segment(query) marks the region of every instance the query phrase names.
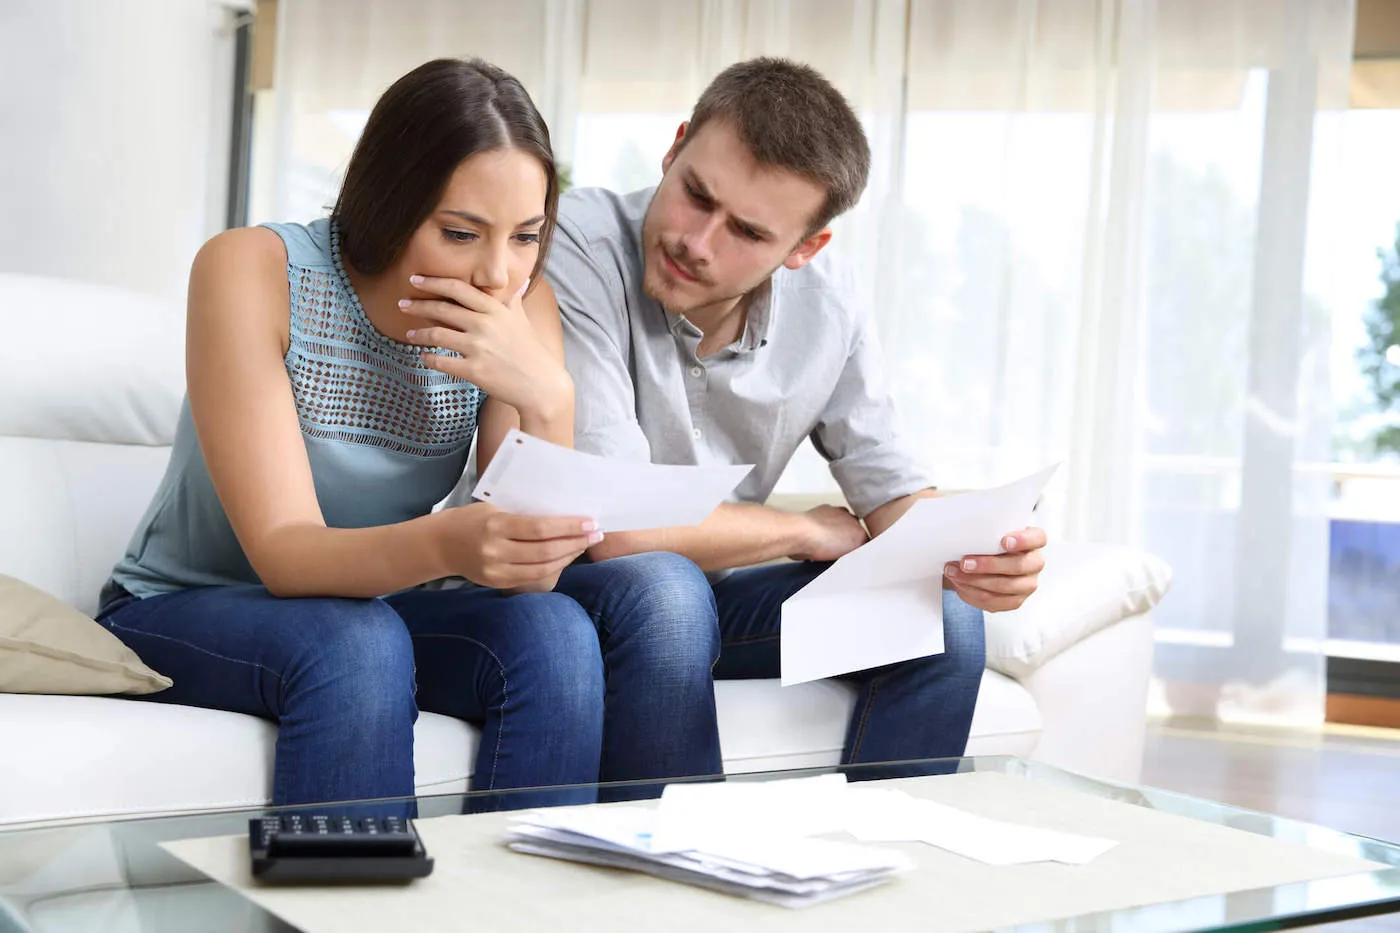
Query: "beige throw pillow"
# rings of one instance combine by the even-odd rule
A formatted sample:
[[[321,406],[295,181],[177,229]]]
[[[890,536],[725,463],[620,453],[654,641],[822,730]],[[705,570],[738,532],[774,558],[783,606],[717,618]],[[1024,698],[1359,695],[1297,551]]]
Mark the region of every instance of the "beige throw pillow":
[[[0,693],[83,695],[150,694],[171,687],[172,681],[147,667],[132,650],[95,621],[48,594],[14,578],[0,575]]]

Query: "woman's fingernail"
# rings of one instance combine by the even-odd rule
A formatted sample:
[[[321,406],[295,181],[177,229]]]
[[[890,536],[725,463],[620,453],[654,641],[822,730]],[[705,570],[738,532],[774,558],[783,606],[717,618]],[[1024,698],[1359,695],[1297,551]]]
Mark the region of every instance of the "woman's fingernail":
[[[950,563],[945,565],[944,571],[946,576],[953,576],[957,569],[955,564]]]
[[[416,330],[407,330],[406,335],[409,339],[414,338],[417,332]]]
[[[598,530],[598,525],[596,521],[592,520],[586,520],[582,522],[582,530],[585,532],[592,532]]]
[[[409,280],[410,284],[417,286],[422,284],[425,278],[421,275],[410,275]]]
[[[1014,536],[1007,536],[1002,543],[1004,547],[1009,550],[1017,546],[1017,538]]]
[[[531,279],[527,277],[524,283],[521,287],[517,293],[517,296],[522,296],[525,294],[529,287]]]
[[[968,559],[962,562],[962,570],[966,572],[971,572],[975,571],[976,566],[976,560]]]
[[[589,534],[588,541],[590,545],[601,542],[604,538],[604,534],[599,531],[595,531]]]
[[[408,309],[412,304],[412,300],[405,298],[401,299],[397,302],[399,309]]]

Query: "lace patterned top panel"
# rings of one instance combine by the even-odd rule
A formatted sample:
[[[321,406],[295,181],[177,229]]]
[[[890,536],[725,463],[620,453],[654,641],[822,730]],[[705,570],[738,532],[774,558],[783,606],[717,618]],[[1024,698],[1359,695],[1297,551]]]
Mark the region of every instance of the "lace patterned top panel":
[[[312,436],[377,447],[425,458],[451,455],[472,442],[485,394],[479,387],[425,367],[419,356],[423,348],[389,339],[372,326],[340,262],[337,232],[332,225],[329,244],[334,269],[308,267],[289,260],[288,272],[291,300],[290,345],[285,360],[303,433]]]

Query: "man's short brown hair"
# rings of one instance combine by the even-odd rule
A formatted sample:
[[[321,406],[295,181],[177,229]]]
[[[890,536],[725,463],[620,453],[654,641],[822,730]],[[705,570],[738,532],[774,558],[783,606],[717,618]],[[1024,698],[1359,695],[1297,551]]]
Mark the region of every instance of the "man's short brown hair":
[[[861,123],[844,97],[816,70],[803,64],[775,57],[761,57],[732,65],[719,74],[698,99],[685,138],[689,138],[707,122],[726,121],[759,163],[787,170],[825,187],[827,197],[810,228],[813,232],[856,205],[867,182],[871,154]]]

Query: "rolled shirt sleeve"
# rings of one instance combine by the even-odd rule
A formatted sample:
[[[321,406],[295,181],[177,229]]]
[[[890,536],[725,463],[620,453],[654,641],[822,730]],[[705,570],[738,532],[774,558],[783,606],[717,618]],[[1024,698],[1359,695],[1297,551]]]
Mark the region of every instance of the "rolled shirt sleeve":
[[[829,462],[829,467],[853,511],[862,518],[889,501],[932,487],[931,477],[910,448],[883,376],[883,363],[874,331],[864,314],[856,319],[848,357],[810,439],[815,447]]]

